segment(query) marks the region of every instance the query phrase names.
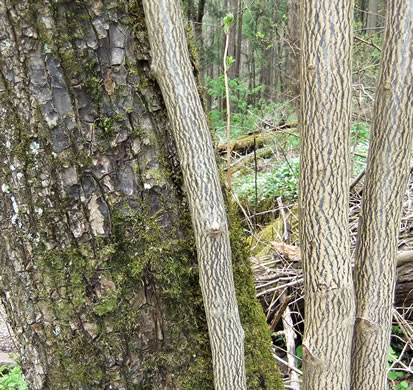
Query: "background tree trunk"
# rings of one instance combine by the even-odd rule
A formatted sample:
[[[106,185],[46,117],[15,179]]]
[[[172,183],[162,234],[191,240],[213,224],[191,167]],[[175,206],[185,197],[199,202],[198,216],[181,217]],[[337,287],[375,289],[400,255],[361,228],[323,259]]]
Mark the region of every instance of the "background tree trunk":
[[[362,204],[362,213],[360,219],[356,257],[355,282],[357,305],[356,321],[353,350],[352,389],[367,388],[384,389],[386,385],[386,377],[396,271],[395,262],[403,198],[405,194],[410,164],[413,131],[412,127],[413,121],[412,88],[413,48],[411,38],[413,34],[413,0],[396,0],[389,2],[380,71],[377,86],[374,115]]]
[[[206,0],[199,0],[196,17],[195,24],[195,34],[199,49],[202,51],[203,47],[203,37],[202,33],[203,31],[202,24],[203,16],[204,18]]]
[[[372,33],[376,32],[378,25],[378,0],[369,0],[368,3],[368,11],[367,15],[366,24],[367,31],[368,33]]]
[[[346,1],[339,7],[332,1],[312,1],[302,2],[301,29],[302,33],[301,74],[302,119],[300,170],[300,240],[302,251],[305,295],[305,316],[306,320],[303,341],[304,390],[350,389],[350,360],[354,315],[354,297],[348,231],[349,177],[349,148],[351,97],[351,87],[352,1]]]
[[[0,294],[21,349],[21,363],[31,390],[64,389],[131,389],[149,387],[160,389],[212,389],[212,369],[210,349],[198,280],[198,270],[186,198],[183,194],[179,163],[160,91],[149,71],[150,56],[141,1],[57,2],[39,1],[0,2],[0,29],[2,36],[0,67],[0,159],[4,162],[0,169],[0,214],[2,230],[0,241]],[[247,385],[250,389],[281,388],[280,380],[273,362],[265,323],[256,303],[247,261],[237,227],[232,225],[235,280],[240,296],[240,311],[246,334]]]
[[[242,67],[241,61],[242,57],[241,55],[242,53],[242,42],[243,20],[243,7],[242,0],[239,0],[238,7],[238,12],[236,16],[237,31],[236,48],[237,46],[236,55],[236,60],[234,64],[233,63],[234,71],[234,77],[236,78],[240,78],[240,75]]]
[[[299,111],[300,85],[300,30],[298,27],[300,24],[300,4],[299,0],[288,0],[287,4],[288,24],[286,34],[286,42],[285,47],[286,53],[285,76],[287,84],[286,88],[290,96],[295,99],[294,104]]]
[[[228,50],[228,56],[236,60],[237,56],[237,30],[239,27],[239,22],[240,20],[238,12],[239,2],[238,0],[227,0],[227,12],[231,12],[234,16],[234,21],[230,29],[229,41]],[[229,79],[233,79],[238,76],[236,74],[237,67],[233,64],[230,68],[228,73]]]

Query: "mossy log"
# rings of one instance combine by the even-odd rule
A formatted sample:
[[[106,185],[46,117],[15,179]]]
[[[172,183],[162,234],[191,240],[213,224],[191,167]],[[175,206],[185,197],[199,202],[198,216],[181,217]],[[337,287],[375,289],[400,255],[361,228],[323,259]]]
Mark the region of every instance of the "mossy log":
[[[288,134],[296,136],[293,132],[298,124],[296,122],[292,122],[279,127],[274,128],[266,130],[263,132],[252,132],[241,136],[231,142],[231,151],[235,151],[244,154],[249,152],[254,149],[254,138],[255,140],[255,146],[257,149],[261,147],[272,140],[277,132],[282,132],[288,127]],[[217,145],[217,150],[220,154],[226,152],[227,148],[227,143]]]
[[[267,147],[256,151],[256,153],[252,152],[246,155],[239,158],[232,163],[230,168],[231,172],[232,175],[241,170],[247,165],[253,162],[255,158],[259,159],[264,158],[268,158],[272,156],[273,152],[271,148]]]
[[[238,138],[235,141],[231,142],[231,151],[246,153],[254,149],[254,138],[255,140],[255,145],[257,149],[261,147],[272,139],[274,135],[270,133],[262,133],[264,134],[252,135],[245,135]],[[221,144],[217,146],[217,151],[220,153],[225,153],[227,144]]]

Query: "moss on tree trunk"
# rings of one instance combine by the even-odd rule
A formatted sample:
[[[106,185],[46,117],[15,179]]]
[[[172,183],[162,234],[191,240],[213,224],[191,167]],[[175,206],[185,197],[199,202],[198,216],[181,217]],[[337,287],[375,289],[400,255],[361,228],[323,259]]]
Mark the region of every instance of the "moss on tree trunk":
[[[0,158],[4,163],[0,169],[2,234],[0,240],[0,293],[21,348],[22,365],[31,389],[212,389],[212,370],[209,343],[199,284],[193,234],[182,184],[179,163],[160,92],[149,71],[149,52],[141,1],[37,1],[0,1],[0,30],[6,34],[0,46],[0,101],[2,109],[0,116]],[[248,389],[281,389],[280,379],[269,350],[269,338],[263,315],[255,299],[246,251],[242,245],[241,230],[234,225],[235,216],[231,221],[234,269],[242,321],[246,334]]]

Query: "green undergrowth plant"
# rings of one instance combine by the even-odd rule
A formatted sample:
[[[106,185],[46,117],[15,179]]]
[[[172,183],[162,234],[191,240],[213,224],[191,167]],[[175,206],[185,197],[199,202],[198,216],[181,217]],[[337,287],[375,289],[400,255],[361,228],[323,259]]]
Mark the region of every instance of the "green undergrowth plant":
[[[0,367],[0,390],[28,390],[28,387],[22,376],[22,372],[21,367],[16,363],[9,365],[4,365]]]
[[[388,371],[387,376],[389,384],[388,385],[388,389],[397,390],[412,390],[411,381],[413,378],[411,374],[409,378],[405,377],[408,375],[405,372],[392,369]],[[393,363],[398,361],[402,352],[402,345],[397,341],[398,339],[392,337],[392,346],[389,347],[388,364],[389,369]],[[397,335],[401,333],[400,327],[396,326],[392,326],[392,334]],[[405,360],[410,360],[409,357],[411,356],[407,356]],[[393,341],[396,340],[396,342]]]
[[[248,83],[239,79],[228,79],[229,94],[232,107],[231,112],[231,139],[233,140],[252,131],[269,128],[278,123],[282,120],[289,121],[294,119],[291,107],[285,104],[279,104],[270,102],[260,96],[265,87],[260,85],[252,89],[249,88]],[[211,126],[220,142],[224,142],[225,138],[225,129],[226,125],[225,116],[226,110],[219,105],[220,100],[225,98],[225,89],[224,76],[222,75],[216,79],[206,78],[207,92],[213,99],[212,107],[209,115]],[[256,104],[251,104],[252,99]]]
[[[367,162],[366,158],[368,153],[370,133],[370,124],[366,122],[357,122],[352,124],[351,130],[352,142],[353,147],[352,148],[354,155],[353,171],[353,175],[357,176],[365,167]]]
[[[298,198],[298,184],[299,162],[298,156],[280,163],[275,163],[271,171],[257,172],[257,185],[255,185],[255,173],[243,175],[233,179],[233,188],[235,193],[242,202],[251,208],[255,205],[256,190],[257,188],[257,202],[260,209],[266,206],[272,201],[276,202],[277,197],[282,197],[283,201],[295,202]]]

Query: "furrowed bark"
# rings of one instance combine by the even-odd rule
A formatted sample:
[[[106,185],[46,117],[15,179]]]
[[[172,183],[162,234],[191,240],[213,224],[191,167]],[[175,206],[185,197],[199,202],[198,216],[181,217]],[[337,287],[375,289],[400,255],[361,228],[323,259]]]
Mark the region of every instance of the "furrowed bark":
[[[358,245],[356,253],[355,282],[357,303],[356,322],[353,346],[352,388],[385,389],[388,353],[391,328],[392,308],[396,275],[396,266],[397,244],[403,199],[407,183],[413,135],[413,89],[412,85],[413,53],[412,39],[413,35],[413,0],[395,0],[388,3],[384,42],[379,75],[365,185],[363,193],[363,205],[359,228]]]
[[[149,72],[149,47],[141,2],[122,0],[84,1],[0,0],[0,221],[0,296],[19,344],[20,362],[31,390],[78,389],[90,390],[152,388],[160,389],[212,388],[212,380],[208,338],[203,314],[193,247],[192,230],[187,222],[189,213],[181,187],[180,172],[173,163],[178,161],[160,91]]]
[[[329,0],[319,1],[302,1],[301,29],[302,33],[301,82],[301,106],[302,131],[300,187],[300,238],[303,260],[306,320],[303,343],[304,390],[350,389],[350,359],[354,317],[354,298],[348,232],[349,167],[349,147],[351,95],[351,80],[352,2],[347,0],[338,6],[337,2]]]
[[[223,197],[220,184],[212,140],[197,89],[190,61],[182,21],[180,1],[176,0],[144,0],[144,5],[153,59],[152,68],[163,93],[179,154],[194,227],[200,272],[200,283],[203,296],[209,331],[213,360],[215,388],[232,390],[237,389],[246,389],[244,361],[244,333],[240,322],[233,281],[228,226]]]

